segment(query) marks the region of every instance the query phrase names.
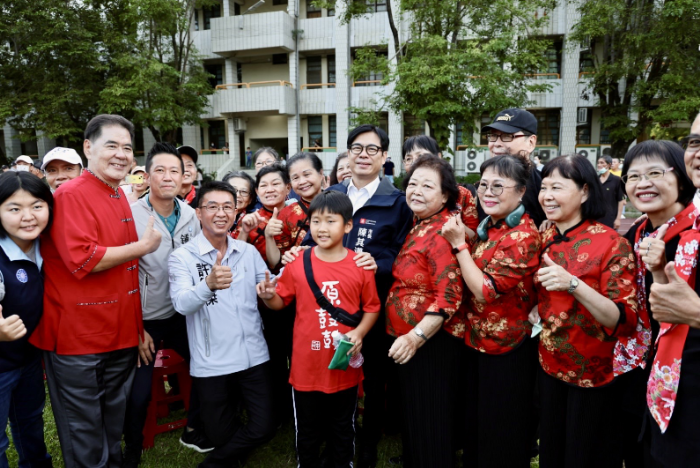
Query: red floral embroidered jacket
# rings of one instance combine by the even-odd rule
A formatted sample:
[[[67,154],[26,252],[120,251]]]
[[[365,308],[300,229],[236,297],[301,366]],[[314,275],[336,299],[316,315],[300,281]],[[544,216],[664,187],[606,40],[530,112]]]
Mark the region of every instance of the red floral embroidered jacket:
[[[296,203],[284,207],[279,213],[277,218],[283,222],[283,230],[281,234],[275,238],[281,256],[288,251],[291,247],[301,245],[309,229],[309,221],[307,215],[309,204],[301,199]]]
[[[618,336],[629,336],[634,333],[637,322],[637,304],[635,278],[635,260],[632,245],[613,230],[597,222],[587,220],[560,235],[554,226],[544,233],[542,240],[544,248],[542,254],[547,253],[551,259],[592,288],[615,303],[620,311],[620,320],[614,329],[605,328],[568,291],[547,291],[535,280],[539,303],[538,308],[543,328],[540,339],[539,358],[543,370],[554,377],[568,383],[582,387],[597,387],[613,381],[613,353]]]
[[[261,220],[257,226],[248,234],[247,243],[252,244],[261,255],[266,262],[266,242],[264,232],[269,220],[272,216],[272,212],[263,207],[257,210],[257,214],[260,216]],[[238,239],[242,230],[242,223],[239,222],[235,230],[230,234],[234,239]]]
[[[441,229],[451,215],[446,208],[431,217],[417,222],[408,235],[393,265],[392,271],[394,280],[386,303],[387,333],[395,337],[406,334],[422,320],[426,314],[442,315],[446,317],[443,327],[447,332],[460,338],[464,336],[465,327],[463,315],[459,312],[463,291],[463,284],[460,267],[450,244],[441,234]]]
[[[528,320],[528,315],[536,303],[536,296],[533,283],[533,276],[539,268],[541,244],[540,235],[536,226],[529,216],[525,213],[517,226],[510,228],[502,221],[488,229],[488,240],[477,242],[472,252],[472,259],[485,275],[482,291],[485,302],[480,302],[472,295],[467,304],[467,331],[465,335],[465,343],[474,349],[490,354],[503,354],[511,351],[531,334],[532,326]]]
[[[476,199],[468,189],[462,186],[458,186],[459,192],[459,196],[457,202],[459,206],[462,221],[466,226],[474,231],[478,228],[479,221],[476,203],[477,203]]]

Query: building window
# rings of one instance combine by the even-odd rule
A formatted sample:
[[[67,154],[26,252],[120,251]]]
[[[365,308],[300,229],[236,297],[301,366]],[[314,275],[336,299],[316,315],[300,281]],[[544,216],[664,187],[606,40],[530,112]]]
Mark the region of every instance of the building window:
[[[471,138],[468,130],[465,130],[463,121],[459,121],[456,125],[456,146],[467,145],[472,145],[472,138]]]
[[[556,38],[550,46],[545,53],[546,65],[539,73],[552,73],[561,74],[562,52],[563,42],[563,38]],[[552,78],[557,78],[555,77],[549,77]]]
[[[322,145],[323,133],[323,129],[322,116],[308,116],[309,147],[316,147],[314,146],[320,147],[324,145]]]
[[[194,29],[195,31],[199,31],[199,10],[196,10],[195,8],[193,15]]]
[[[367,5],[369,6],[369,10],[372,12],[385,12],[386,10],[386,4],[387,0],[366,0]]]
[[[531,111],[538,121],[538,130],[537,134],[538,138],[537,145],[559,145],[560,127],[560,119],[561,113],[559,109],[548,109],[546,110],[535,110]]]
[[[318,56],[313,57],[307,57],[307,63],[306,80],[307,84],[317,84],[322,83],[322,57]]]
[[[216,149],[220,149],[224,147],[226,142],[225,133],[225,120],[215,120],[213,121],[209,121],[209,137],[210,147],[213,142]]]
[[[288,0],[273,0],[272,3],[272,5],[288,5]]]
[[[209,78],[209,82],[212,87],[223,84],[223,65],[219,64],[212,64],[204,66],[206,72],[214,76]]]
[[[137,156],[144,155],[144,143],[143,128],[136,128],[135,132],[134,147],[134,151]]]
[[[606,129],[601,122],[600,129],[600,144],[611,144],[610,134],[609,130]]]
[[[379,72],[371,72],[366,76],[362,77],[355,82],[354,86],[358,87],[369,86],[380,86],[383,79],[383,73]],[[386,51],[379,51],[376,55],[387,57],[388,55]],[[353,54],[353,60],[355,58]]]
[[[329,55],[327,58],[328,68],[328,72],[327,83],[336,83],[336,68],[335,55]]]
[[[403,118],[404,134],[404,140],[407,138],[412,136],[423,135],[425,134],[425,121],[417,118],[408,114],[404,114]]]
[[[579,72],[592,72],[595,68],[593,58],[590,49],[580,51],[579,68]]]
[[[241,5],[237,3],[234,3],[234,15],[241,15]]]
[[[321,18],[322,16],[322,9],[313,5],[311,0],[307,0],[307,4],[306,15],[308,19],[317,18]]]
[[[591,143],[591,128],[589,123],[585,126],[577,126],[576,132],[577,132],[576,138],[577,142],[577,145],[586,145]]]
[[[204,30],[208,30],[211,29],[211,19],[221,17],[221,5],[214,5],[210,7],[203,8],[204,20]]]
[[[239,62],[237,62],[237,71],[236,69],[237,75],[237,81],[238,83],[242,83],[243,81],[243,71],[242,64]]]
[[[332,147],[336,147],[337,149],[337,141],[336,120],[336,116],[334,115],[330,115],[329,118],[329,146]]]
[[[493,121],[492,117],[486,114],[485,114],[481,116],[480,125],[480,129],[482,129],[486,126],[490,125]],[[484,146],[488,146],[487,132],[485,132],[481,131],[480,136],[480,140],[479,144]]]

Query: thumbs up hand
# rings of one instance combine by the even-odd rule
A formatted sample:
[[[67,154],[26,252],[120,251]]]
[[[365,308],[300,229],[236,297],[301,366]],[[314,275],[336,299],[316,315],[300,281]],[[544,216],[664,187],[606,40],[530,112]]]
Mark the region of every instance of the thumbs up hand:
[[[218,250],[216,262],[210,273],[205,280],[207,285],[211,291],[226,289],[230,287],[233,278],[231,268],[228,266],[222,266],[223,254]]]
[[[157,250],[158,246],[160,245],[162,236],[161,233],[154,228],[155,218],[150,215],[146,229],[141,237],[140,241],[143,245],[145,250],[144,255],[149,254]]]
[[[268,223],[265,230],[265,236],[268,241],[281,234],[283,229],[283,222],[278,219],[278,209],[274,208],[273,214]]]
[[[6,318],[2,314],[2,306],[0,306],[0,341],[14,341],[24,336],[27,331],[23,322],[18,315],[12,315]]]
[[[568,291],[571,284],[571,280],[573,276],[560,266],[558,265],[545,253],[542,257],[544,267],[538,270],[535,280],[540,282],[543,287],[548,291]]]
[[[660,228],[659,228],[657,237],[655,238],[648,237],[641,242],[639,246],[639,254],[641,254],[641,259],[644,263],[648,271],[653,273],[657,272],[661,272],[666,264],[665,245],[664,237],[669,226],[665,224]]]
[[[700,299],[691,286],[679,276],[675,269],[675,262],[669,262],[663,270],[669,283],[665,284],[656,281],[651,285],[649,299],[652,315],[657,321],[662,322],[689,325],[694,328],[700,328]]]
[[[264,300],[269,300],[273,298],[276,293],[277,277],[270,281],[270,272],[266,270],[265,275],[265,279],[259,283],[256,287],[256,291],[259,297]]]

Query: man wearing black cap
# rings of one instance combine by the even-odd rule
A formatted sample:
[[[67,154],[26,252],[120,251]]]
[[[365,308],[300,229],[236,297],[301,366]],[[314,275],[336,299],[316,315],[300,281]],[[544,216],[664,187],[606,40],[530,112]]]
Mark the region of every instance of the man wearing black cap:
[[[191,207],[196,208],[196,189],[193,183],[197,177],[197,166],[198,154],[197,150],[190,146],[185,145],[178,147],[178,151],[181,155],[185,170],[184,170],[181,189],[178,198],[179,198],[187,202]]]
[[[487,132],[488,146],[491,157],[508,154],[529,159],[536,146],[538,122],[535,116],[524,109],[511,108],[499,112],[492,123],[482,128],[482,131]],[[538,200],[538,196],[541,186],[541,176],[539,171],[533,169],[522,200],[526,211],[538,227],[546,218]],[[478,203],[477,207],[480,221],[487,217]]]

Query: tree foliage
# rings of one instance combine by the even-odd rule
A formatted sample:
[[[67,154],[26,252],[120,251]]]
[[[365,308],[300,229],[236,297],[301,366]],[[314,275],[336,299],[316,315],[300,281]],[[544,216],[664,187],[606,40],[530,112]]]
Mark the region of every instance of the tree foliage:
[[[592,93],[598,98],[604,127],[610,131],[613,155],[622,157],[634,139],[645,140],[656,124],[670,124],[675,121],[692,119],[700,108],[700,88],[697,83],[700,72],[700,4],[697,0],[585,0],[580,7],[581,17],[570,39],[588,44],[593,52],[594,67],[590,76]]]
[[[536,81],[527,75],[537,73],[545,64],[544,53],[550,42],[538,34],[538,29],[546,19],[535,13],[540,9],[554,9],[557,0],[398,0],[399,15],[410,22],[408,37],[400,37],[391,2],[386,2],[394,46],[386,57],[377,53],[377,47],[358,50],[350,72],[354,80],[373,72],[383,74],[383,84],[393,84],[393,92],[384,100],[391,109],[409,114],[428,123],[431,132],[442,148],[448,148],[451,124],[462,123],[463,135],[470,136],[475,129],[475,123],[484,114],[493,114],[505,108],[526,105],[528,92],[541,92],[550,89],[546,82]],[[328,8],[342,2],[341,21],[346,22],[369,13],[368,6],[363,2],[352,0],[315,2]]]
[[[192,44],[188,29],[193,5],[186,0],[98,0],[82,2],[67,2],[63,0],[42,0],[40,7],[33,0],[17,0],[0,4],[0,83],[0,122],[9,122],[24,140],[32,139],[37,131],[66,145],[81,147],[83,129],[91,118],[101,112],[117,112],[152,130],[157,139],[183,124],[198,122],[207,104],[207,95],[213,93]]]

